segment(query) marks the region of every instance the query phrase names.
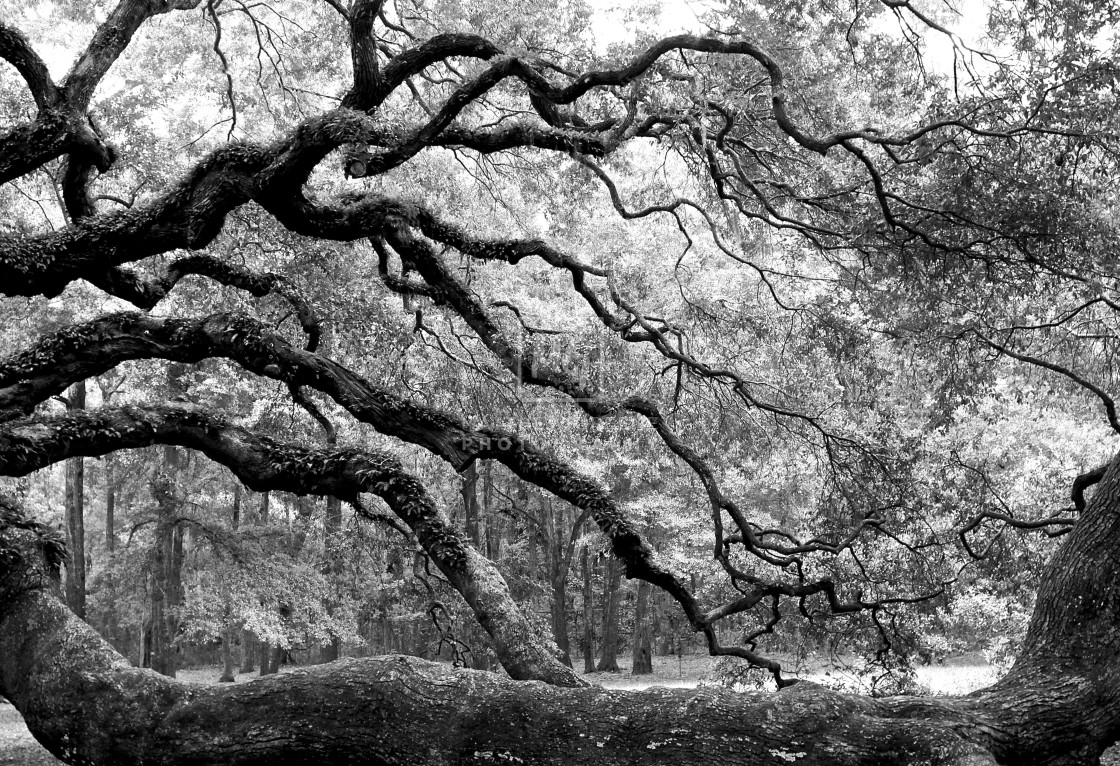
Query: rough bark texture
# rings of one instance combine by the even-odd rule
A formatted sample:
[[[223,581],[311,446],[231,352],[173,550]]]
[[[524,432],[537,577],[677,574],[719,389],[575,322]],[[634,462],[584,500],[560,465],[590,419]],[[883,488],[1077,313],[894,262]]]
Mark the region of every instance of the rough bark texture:
[[[647,675],[653,673],[652,662],[652,651],[651,628],[649,617],[649,604],[650,588],[649,584],[643,581],[638,584],[634,621],[634,627],[632,649],[632,675]]]
[[[227,627],[222,633],[221,650],[223,665],[223,670],[218,682],[225,683],[235,682],[236,677],[236,666],[234,662],[232,648],[232,638],[233,630]]]
[[[600,656],[596,670],[608,672],[620,672],[617,660],[619,649],[619,638],[618,629],[621,594],[621,580],[619,568],[613,559],[608,558],[605,563],[604,586],[602,597],[602,626]]]
[[[498,570],[463,539],[417,478],[409,475],[392,455],[348,449],[311,450],[257,436],[191,405],[179,404],[148,408],[132,407],[106,408],[93,412],[76,412],[61,416],[0,424],[0,473],[19,475],[77,454],[96,455],[124,448],[163,443],[191,447],[228,466],[248,486],[256,490],[278,490],[301,494],[330,494],[353,499],[364,491],[379,495],[413,533],[433,561],[472,608],[480,625],[490,634],[503,667],[515,678],[544,680],[559,685],[585,685],[584,681],[550,652],[519,608]]]
[[[178,509],[174,494],[174,486],[170,473],[163,473],[153,480],[151,490],[156,503],[155,541],[153,547],[150,576],[151,611],[150,615],[151,657],[150,667],[163,675],[174,678],[177,671],[177,658],[173,644],[176,632],[178,599],[178,560],[175,550],[176,527],[174,522]],[[170,468],[176,463],[170,460],[166,465]]]
[[[256,661],[256,646],[257,640],[251,632],[242,629],[241,634],[241,658],[240,673],[250,673],[256,670],[257,666]]]
[[[342,561],[339,551],[342,516],[340,500],[333,496],[328,496],[326,504],[326,511],[324,519],[325,561],[325,572],[330,579],[331,587],[336,587],[336,581],[342,570]],[[322,661],[331,662],[341,658],[342,646],[341,639],[337,636],[333,636],[330,642],[322,648]],[[333,601],[328,604],[328,613],[333,615],[337,604]]]
[[[582,594],[583,606],[583,629],[581,639],[581,649],[584,661],[584,673],[590,673],[595,671],[594,648],[594,607],[592,583],[592,577],[589,546],[585,545],[582,549],[581,554]]]
[[[446,764],[507,762],[624,764],[919,764],[1091,764],[1120,731],[1120,686],[1115,659],[1120,598],[1120,462],[1116,462],[1049,567],[1023,653],[1009,675],[994,686],[963,698],[865,698],[841,695],[804,682],[777,694],[738,694],[720,691],[652,689],[640,692],[553,688],[539,683],[518,683],[484,672],[450,669],[415,659],[387,658],[341,662],[235,687],[197,688],[134,668],[65,607],[55,595],[62,544],[50,532],[7,503],[0,505],[0,693],[14,703],[40,741],[68,762],[88,764],[259,764],[306,759],[323,765],[363,763]]]
[[[252,372],[296,386],[308,386],[331,397],[358,420],[370,424],[382,432],[423,447],[460,470],[480,459],[495,459],[524,481],[543,489],[581,509],[611,541],[612,553],[624,563],[626,576],[646,579],[672,596],[698,631],[711,620],[702,612],[692,593],[659,559],[609,492],[569,465],[510,432],[489,428],[473,428],[450,414],[428,408],[380,388],[347,369],[316,354],[299,350],[254,320],[239,315],[218,314],[196,320],[165,320],[134,314],[120,314],[64,329],[0,365],[0,410],[29,411],[34,405],[63,390],[71,380],[103,372],[128,359],[162,358],[191,363],[214,357],[228,357]]]
[[[67,603],[77,616],[84,619],[86,615],[86,564],[85,541],[84,458],[78,457],[66,461],[65,514],[70,557],[67,563],[66,594]],[[83,381],[73,385],[68,392],[67,403],[68,409],[84,409],[86,402],[86,385]]]
[[[321,391],[359,421],[428,450],[462,472],[481,459],[500,461],[519,478],[578,507],[599,525],[628,576],[644,579],[672,595],[715,653],[717,620],[750,609],[767,589],[705,613],[682,581],[662,564],[613,496],[571,465],[504,430],[478,426],[384,390],[315,352],[318,327],[281,277],[252,275],[202,255],[180,259],[154,278],[121,269],[121,265],[214,242],[233,210],[254,201],[294,235],[387,244],[414,264],[425,293],[460,316],[500,362],[530,383],[565,392],[593,417],[627,411],[643,416],[668,448],[700,477],[714,512],[716,556],[727,541],[761,548],[750,523],[719,489],[712,472],[646,399],[590,398],[567,377],[520,359],[485,305],[438,256],[444,245],[471,259],[515,264],[530,254],[566,271],[597,317],[626,341],[649,342],[669,359],[707,378],[725,377],[741,400],[784,419],[798,415],[754,398],[746,381],[682,356],[665,345],[665,334],[610,289],[623,314],[615,318],[584,280],[602,276],[540,241],[482,240],[447,223],[421,205],[361,192],[321,201],[304,193],[307,180],[329,154],[347,145],[373,145],[361,173],[382,174],[433,146],[488,152],[520,147],[602,157],[633,137],[659,137],[686,121],[707,137],[694,111],[619,115],[588,124],[576,102],[593,91],[620,93],[672,53],[739,55],[758,65],[769,90],[768,119],[776,133],[821,156],[838,147],[866,164],[888,228],[922,240],[943,247],[892,212],[875,164],[861,147],[906,147],[938,126],[897,137],[872,126],[818,136],[805,131],[786,105],[791,93],[778,60],[739,34],[660,39],[617,68],[572,74],[533,56],[509,55],[476,35],[455,33],[381,48],[374,27],[385,17],[380,0],[335,3],[348,25],[354,85],[337,110],[305,120],[269,143],[233,142],[210,153],[170,188],[122,211],[99,214],[89,192],[95,169],[108,171],[116,156],[88,112],[94,90],[146,20],[159,13],[198,6],[200,0],[118,0],[60,85],[21,33],[0,22],[0,54],[26,82],[37,107],[34,117],[0,135],[0,183],[63,158],[62,196],[70,225],[31,236],[18,229],[0,235],[0,293],[55,296],[78,278],[147,309],[159,302],[185,273],[197,274],[259,295],[277,293],[292,302],[308,337],[303,351],[244,317],[220,316],[187,322],[124,314],[62,331],[0,368],[0,420],[19,418],[68,386],[128,359],[162,358],[187,362],[226,356],[258,376]],[[49,533],[6,505],[0,508],[0,693],[12,699],[42,742],[73,763],[466,763],[470,762],[599,763],[1090,763],[1117,732],[1117,507],[1120,501],[1114,467],[1050,571],[1023,655],[1007,680],[965,699],[870,701],[803,685],[774,696],[657,690],[636,694],[553,688],[398,659],[346,663],[233,688],[198,689],[130,667],[55,597],[60,551]],[[162,442],[191,447],[222,461],[254,489],[331,494],[354,502],[361,491],[379,493],[475,612],[512,676],[578,686],[579,678],[546,653],[494,568],[458,533],[416,480],[388,456],[354,450],[303,450],[255,436],[195,409],[132,408],[6,423],[0,430],[0,466],[23,473],[61,459]],[[394,93],[413,78],[454,56],[482,60],[415,131],[385,119]],[[471,125],[469,107],[502,83],[521,90],[535,117]],[[177,569],[183,538],[169,522],[158,530],[157,575]],[[770,596],[826,595],[834,611],[864,606],[840,603],[831,580],[789,589],[769,584]],[[161,586],[166,609],[154,620],[159,658],[170,643],[157,635],[174,611],[174,582]],[[728,198],[731,178],[715,169],[715,189]],[[977,240],[985,250],[1004,237],[1020,242],[1017,231]],[[725,511],[743,539],[721,535]],[[850,247],[848,228],[823,245]],[[905,0],[883,0],[893,11],[914,10]],[[388,288],[402,288],[386,270]]]

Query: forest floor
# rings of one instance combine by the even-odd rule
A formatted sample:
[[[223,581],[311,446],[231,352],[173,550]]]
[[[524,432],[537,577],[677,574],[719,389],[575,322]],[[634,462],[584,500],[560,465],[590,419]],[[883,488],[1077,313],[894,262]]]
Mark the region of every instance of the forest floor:
[[[622,689],[639,689],[653,686],[692,687],[710,678],[713,660],[709,656],[653,657],[654,672],[651,676],[631,676],[629,658],[619,658],[620,672],[599,672],[588,674],[590,680],[607,688]],[[997,670],[978,657],[948,658],[944,664],[917,667],[917,681],[933,694],[948,695],[964,694],[995,681]],[[60,766],[61,762],[56,760],[34,740],[17,711],[8,702],[0,702],[0,766]],[[799,676],[834,687],[859,688],[861,677],[853,669],[840,663],[819,662],[806,664]],[[218,666],[179,671],[178,678],[189,682],[207,684],[217,683],[221,670]],[[1109,751],[1102,763],[1120,766],[1120,752]],[[258,676],[248,673],[238,675],[237,682],[249,682]],[[582,667],[582,658],[572,658],[576,668]]]

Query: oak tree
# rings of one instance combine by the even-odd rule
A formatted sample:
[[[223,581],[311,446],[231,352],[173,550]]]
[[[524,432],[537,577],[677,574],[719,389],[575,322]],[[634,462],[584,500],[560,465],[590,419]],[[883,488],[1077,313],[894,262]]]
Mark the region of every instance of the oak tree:
[[[600,50],[588,5],[182,0],[121,0],[103,13],[60,0],[40,10],[91,34],[64,77],[54,75],[22,14],[0,20],[0,53],[25,97],[0,139],[0,177],[13,218],[0,233],[0,291],[37,317],[59,295],[76,308],[65,327],[36,325],[0,364],[0,474],[18,477],[62,461],[157,445],[205,455],[253,491],[328,496],[394,529],[418,547],[471,609],[508,677],[401,657],[345,660],[233,687],[198,688],[131,666],[56,596],[63,542],[15,500],[0,503],[0,693],[16,706],[37,738],[63,761],[82,764],[433,763],[1094,763],[1120,732],[1117,638],[1120,465],[1080,473],[1067,511],[1030,516],[1000,502],[989,473],[948,448],[954,467],[932,481],[922,442],[1001,384],[1045,381],[1056,401],[1099,404],[1113,430],[1120,426],[1109,388],[1118,304],[1115,295],[1116,25],[1120,10],[1107,3],[992,5],[986,40],[961,37],[951,11],[911,0],[733,2],[703,18],[703,34],[641,35]],[[460,530],[437,493],[400,456],[427,454],[473,483],[483,462],[572,507],[599,529],[623,574],[667,593],[712,654],[737,657],[771,673],[777,693],[653,689],[622,693],[593,688],[561,658],[479,548],[476,516]],[[993,552],[995,524],[1058,535],[1021,648],[1007,676],[968,697],[861,697],[798,681],[760,646],[789,620],[852,619],[892,650],[894,617],[907,605],[942,597],[962,567]],[[422,391],[376,366],[413,339],[496,397],[515,388],[564,413],[556,423],[615,430],[672,463],[697,488],[708,554],[725,585],[702,590],[648,540],[623,490],[588,475],[577,439],[540,444],[493,406],[468,406],[449,381]],[[60,412],[51,399],[122,366],[155,360],[214,371],[286,393],[314,439],[246,425],[233,397],[128,395]],[[27,216],[39,188],[57,192],[53,210]],[[721,641],[720,625],[746,625],[741,641]],[[373,307],[390,295],[397,329]],[[771,475],[767,493],[735,472]],[[195,137],[161,156],[167,135]],[[976,496],[949,498],[952,477]],[[466,177],[481,198],[453,193]],[[564,346],[562,334],[601,341]],[[680,499],[647,476],[667,503]]]

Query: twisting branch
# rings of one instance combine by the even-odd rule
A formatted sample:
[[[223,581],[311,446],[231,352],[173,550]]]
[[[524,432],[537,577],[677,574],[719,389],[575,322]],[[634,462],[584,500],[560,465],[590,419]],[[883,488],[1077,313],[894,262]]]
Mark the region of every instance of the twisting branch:
[[[176,10],[189,10],[197,7],[202,0],[121,0],[98,28],[84,51],[75,63],[63,83],[66,103],[72,108],[83,112],[87,109],[94,90],[109,69],[124,51],[141,25],[154,16]]]
[[[4,23],[0,23],[0,57],[13,65],[23,78],[39,110],[49,109],[55,105],[59,96],[57,87],[51,78],[45,63],[35,51],[22,32]]]
[[[1074,504],[1076,510],[1080,512],[1085,510],[1086,504],[1084,494],[1085,490],[1101,481],[1107,471],[1109,463],[1105,463],[1097,468],[1079,475],[1074,479],[1071,489],[1071,500]]]
[[[343,106],[360,110],[369,109],[380,103],[378,96],[382,92],[377,53],[377,41],[375,36],[374,27],[383,5],[383,0],[358,0],[352,6],[347,16],[350,35],[350,46],[353,74],[353,85],[342,101]]]
[[[448,413],[409,401],[376,386],[341,365],[313,353],[293,348],[284,339],[248,317],[221,314],[197,320],[160,319],[134,314],[118,314],[68,328],[42,339],[35,347],[0,364],[0,411],[27,412],[37,403],[62,392],[71,382],[100,374],[128,359],[158,358],[191,363],[214,357],[228,358],[257,375],[315,389],[333,399],[357,419],[386,434],[423,447],[461,471],[476,459],[495,459],[519,477],[586,511],[610,540],[614,554],[625,564],[627,577],[644,579],[666,591],[678,602],[697,631],[704,627],[703,615],[692,593],[655,553],[611,495],[590,478],[513,433],[499,429],[473,427]]]
[[[306,449],[252,433],[192,404],[169,404],[152,407],[128,407],[75,411],[59,416],[9,422],[0,427],[0,474],[22,475],[71,457],[103,455],[123,449],[166,443],[196,449],[229,468],[249,489],[335,496],[353,502],[362,492],[378,495],[410,529],[429,556],[474,610],[479,622],[491,635],[502,664],[513,678],[544,681],[558,686],[587,686],[585,682],[550,654],[514,601],[500,573],[465,540],[427,492],[422,481],[408,474],[394,456],[379,452],[350,449]]]

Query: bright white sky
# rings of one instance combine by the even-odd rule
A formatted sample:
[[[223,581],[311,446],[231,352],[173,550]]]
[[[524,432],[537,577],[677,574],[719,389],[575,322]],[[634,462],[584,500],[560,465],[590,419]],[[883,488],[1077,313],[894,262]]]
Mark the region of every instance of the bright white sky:
[[[709,3],[692,0],[660,0],[660,2],[632,3],[621,0],[588,0],[595,13],[593,24],[597,50],[601,53],[606,52],[610,45],[630,40],[633,34],[627,32],[625,21],[636,5],[661,6],[658,22],[652,27],[652,31],[665,35],[684,33],[696,33],[703,29],[698,20],[698,14],[703,13]]]

